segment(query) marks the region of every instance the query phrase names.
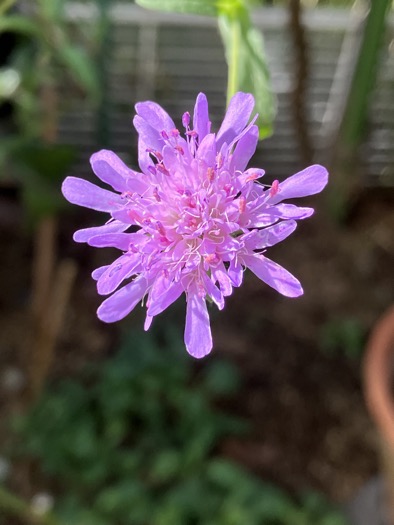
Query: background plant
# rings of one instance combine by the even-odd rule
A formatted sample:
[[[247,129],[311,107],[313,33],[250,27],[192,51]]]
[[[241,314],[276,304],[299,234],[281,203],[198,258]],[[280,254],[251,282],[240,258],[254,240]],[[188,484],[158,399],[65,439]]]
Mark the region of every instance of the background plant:
[[[182,344],[167,332],[160,340],[145,336],[132,345],[130,337],[126,339],[116,356],[103,366],[99,364],[88,369],[82,381],[67,380],[47,392],[41,401],[27,417],[18,424],[24,443],[17,455],[34,457],[44,474],[58,486],[55,511],[60,523],[167,525],[236,525],[243,523],[262,525],[342,525],[345,521],[316,493],[305,493],[295,501],[279,489],[260,481],[230,460],[218,455],[219,445],[225,437],[246,431],[243,422],[227,415],[216,407],[218,400],[236,396],[240,380],[234,368],[224,361],[213,361],[199,370],[193,369],[191,362],[184,354]]]

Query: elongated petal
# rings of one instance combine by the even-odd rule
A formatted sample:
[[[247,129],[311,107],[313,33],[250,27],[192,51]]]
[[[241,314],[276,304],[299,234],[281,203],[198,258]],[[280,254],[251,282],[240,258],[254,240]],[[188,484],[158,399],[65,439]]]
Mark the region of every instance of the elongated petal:
[[[215,280],[219,282],[220,288],[224,296],[228,296],[231,295],[232,291],[232,287],[231,282],[227,274],[225,267],[223,263],[222,263],[217,266],[217,267],[212,269],[212,274]]]
[[[193,121],[194,130],[197,132],[199,141],[201,143],[205,136],[210,133],[210,125],[208,109],[208,102],[206,97],[204,93],[200,93],[197,97],[195,106],[194,110]]]
[[[238,287],[242,284],[243,276],[243,270],[242,266],[238,260],[237,258],[233,258],[230,263],[228,270],[228,275],[230,279],[233,286]]]
[[[253,249],[260,249],[272,246],[280,242],[286,238],[295,231],[297,225],[296,221],[292,220],[288,220],[281,222],[263,230],[258,231],[253,238]]]
[[[123,222],[114,220],[104,225],[96,227],[92,227],[79,230],[74,233],[73,237],[74,241],[80,243],[84,242],[88,242],[91,238],[96,236],[114,232],[122,232],[126,230],[130,225]]]
[[[116,292],[102,303],[98,309],[97,314],[100,320],[107,323],[115,322],[122,319],[129,314],[143,297],[146,291],[148,284],[145,278],[139,277]]]
[[[164,142],[159,132],[149,124],[146,120],[142,118],[138,115],[136,115],[133,120],[134,127],[135,127],[139,135],[139,140],[144,144],[145,150],[148,148],[153,149],[151,150],[161,151],[164,145]]]
[[[125,251],[129,250],[132,245],[138,248],[140,244],[145,242],[147,238],[145,233],[142,231],[131,233],[106,233],[99,235],[93,237],[89,239],[88,244],[95,247],[113,247]]]
[[[85,180],[74,177],[67,177],[62,185],[62,192],[66,199],[70,202],[77,205],[93,209],[99,211],[111,212],[118,209],[124,205],[122,198],[117,194],[101,188]]]
[[[104,265],[106,266],[102,266],[94,270],[91,275],[93,279],[97,281],[110,266],[111,265]]]
[[[131,234],[123,233],[107,233],[99,235],[93,237],[88,240],[88,245],[96,247],[112,247],[117,248],[124,251],[128,249],[130,244],[131,238]]]
[[[117,191],[122,192],[127,189],[126,182],[127,178],[132,172],[114,152],[107,150],[101,150],[91,156],[90,161],[93,170],[97,177],[114,188]]]
[[[295,205],[282,203],[271,207],[266,210],[251,217],[248,227],[264,227],[269,226],[281,219],[290,219],[301,220],[310,217],[314,212],[314,208],[304,207],[299,207]]]
[[[144,330],[147,331],[148,331],[152,323],[153,319],[153,317],[152,317],[147,314],[146,317],[144,324]]]
[[[254,256],[243,256],[244,264],[260,279],[283,295],[289,297],[297,297],[303,294],[302,286],[298,280],[284,268],[273,261],[261,255],[256,255]]]
[[[154,102],[149,101],[137,103],[135,106],[137,114],[145,120],[149,125],[160,133],[162,130],[169,131],[174,130],[175,126],[173,121],[166,111],[158,104]]]
[[[292,176],[279,184],[279,190],[277,194],[270,198],[269,202],[272,204],[280,202],[285,199],[302,197],[319,193],[326,185],[328,181],[328,172],[323,166],[317,165],[313,165]]]
[[[161,313],[180,297],[184,290],[182,284],[179,282],[172,282],[167,288],[166,290],[162,290],[162,293],[153,293],[153,297],[150,297],[150,305],[148,309],[148,315],[155,316]]]
[[[119,285],[126,279],[130,277],[136,272],[135,270],[140,263],[140,255],[138,254],[127,254],[123,255],[114,261],[104,273],[99,278],[97,282],[97,290],[100,295],[108,295],[118,288]]]
[[[254,100],[253,95],[241,92],[237,92],[233,97],[230,102],[223,122],[217,134],[217,140],[218,148],[220,148],[222,144],[226,142],[228,144],[240,133],[247,124],[254,106]]]
[[[231,169],[243,172],[245,169],[249,161],[255,152],[257,146],[258,140],[258,127],[254,125],[250,129],[238,142],[234,151],[231,162]]]
[[[147,150],[148,146],[139,136],[138,145],[138,163],[141,170],[145,176],[150,177],[151,174],[148,168],[153,167],[154,164]]]
[[[207,294],[215,303],[219,309],[221,311],[224,307],[224,298],[222,293],[219,289],[212,281],[208,276],[206,273],[203,273],[202,277],[205,289],[206,289]]]
[[[216,147],[215,136],[214,134],[207,134],[201,142],[197,152],[197,158],[202,161],[209,167],[214,167],[215,163],[217,151]]]
[[[188,295],[187,306],[185,332],[185,344],[188,352],[195,358],[201,358],[208,354],[212,348],[212,339],[208,312],[205,298],[199,297],[198,293],[192,293]]]
[[[308,218],[314,213],[314,209],[309,207],[302,207],[291,204],[283,203],[274,206],[270,209],[270,213],[278,217],[285,219],[292,219],[299,220],[303,219]]]

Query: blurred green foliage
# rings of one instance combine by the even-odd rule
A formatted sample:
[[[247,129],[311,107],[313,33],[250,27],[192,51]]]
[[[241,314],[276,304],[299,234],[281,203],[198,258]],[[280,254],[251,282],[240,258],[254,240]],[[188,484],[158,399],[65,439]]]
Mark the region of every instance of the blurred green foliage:
[[[127,338],[116,356],[107,362],[91,366],[81,382],[66,380],[47,393],[39,404],[25,420],[19,422],[19,431],[23,438],[23,447],[18,453],[38,459],[43,472],[51,479],[55,478],[59,493],[54,510],[61,523],[77,525],[85,523],[92,525],[281,525],[343,525],[344,521],[320,496],[309,492],[296,502],[276,487],[262,482],[231,461],[217,455],[217,448],[223,438],[245,431],[245,423],[225,414],[214,405],[217,400],[235,396],[238,389],[239,379],[234,368],[224,361],[213,361],[196,370],[180,343],[168,334],[159,343],[150,336],[136,339],[135,335]]]
[[[328,321],[322,327],[319,340],[322,351],[328,355],[343,355],[348,359],[356,361],[361,359],[364,351],[366,339],[366,331],[362,324],[355,318],[350,317],[346,318],[335,318]]]
[[[15,36],[15,45],[4,67],[0,68],[0,103],[9,102],[13,108],[13,119],[0,132],[0,167],[3,178],[18,180],[21,186],[26,211],[29,219],[33,224],[43,216],[55,213],[63,204],[59,189],[59,181],[64,178],[75,159],[76,151],[71,148],[56,144],[58,119],[60,114],[60,101],[66,92],[72,91],[81,96],[88,97],[91,103],[97,103],[100,97],[100,86],[92,52],[92,42],[77,43],[64,15],[64,10],[67,0],[33,0],[20,11],[18,1],[8,1],[0,3],[0,34],[6,32]]]

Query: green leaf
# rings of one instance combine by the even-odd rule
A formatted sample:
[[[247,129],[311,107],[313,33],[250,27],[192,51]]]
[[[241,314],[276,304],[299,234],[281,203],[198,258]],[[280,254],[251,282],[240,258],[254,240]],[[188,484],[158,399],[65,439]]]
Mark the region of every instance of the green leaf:
[[[65,206],[64,199],[59,190],[59,181],[63,179],[75,160],[76,156],[76,151],[72,146],[60,145],[46,146],[37,144],[20,149],[20,159],[14,159],[18,162],[17,169],[23,185],[23,191],[22,195],[27,212],[31,220],[35,221],[44,216],[52,214],[57,212]]]
[[[259,129],[259,137],[262,139],[272,134],[273,128],[273,122],[276,112],[276,103],[271,87],[268,67],[265,55],[262,35],[251,23],[248,10],[245,6],[239,5],[233,9],[223,9],[220,13],[218,19],[219,27],[225,50],[229,71],[227,99],[229,103],[230,98],[238,91],[248,92],[254,95],[256,103],[255,108],[259,115],[257,122]]]
[[[91,60],[84,49],[69,45],[65,45],[56,50],[58,58],[69,70],[75,81],[81,86],[91,95],[97,99],[99,96],[99,84],[96,70]]]
[[[237,0],[136,0],[137,4],[145,8],[171,12],[188,13],[210,16],[217,16],[222,8],[224,9],[237,3]]]
[[[74,147],[67,145],[48,145],[37,143],[27,146],[20,150],[20,162],[27,166],[40,178],[52,182],[52,185],[57,187],[59,181],[63,180],[65,176],[72,166],[76,159],[76,151]],[[28,183],[27,179],[25,182]]]
[[[19,15],[9,15],[5,16],[0,16],[0,32],[11,32],[20,33],[31,36],[40,36],[40,30],[37,24],[33,20],[23,16]]]
[[[4,13],[13,6],[16,2],[16,0],[0,0],[0,14],[2,14]]]
[[[40,10],[42,14],[46,19],[51,21],[55,23],[61,23],[64,19],[64,12],[65,0],[50,0],[52,1],[44,0],[38,0]]]

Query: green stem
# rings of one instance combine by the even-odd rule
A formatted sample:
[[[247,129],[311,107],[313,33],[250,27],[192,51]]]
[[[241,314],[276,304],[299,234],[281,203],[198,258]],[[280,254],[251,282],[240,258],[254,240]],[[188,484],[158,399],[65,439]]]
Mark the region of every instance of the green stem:
[[[360,144],[364,138],[366,130],[367,117],[370,107],[369,102],[376,81],[377,65],[384,34],[386,17],[392,0],[370,0],[370,9],[366,21],[361,44],[351,84],[351,88],[344,113],[340,116],[341,122],[331,163],[333,176],[328,193],[328,202],[332,215],[341,223],[347,218],[349,211],[349,204],[356,198],[360,191],[360,172],[358,150]]]
[[[230,14],[232,15],[228,15],[230,19],[232,39],[232,45],[229,57],[228,64],[228,71],[227,94],[227,105],[228,105],[232,97],[237,91],[239,74],[239,53],[241,37],[240,30],[240,26],[234,14]]]
[[[356,148],[362,139],[364,131],[364,126],[368,110],[368,103],[376,78],[378,55],[381,45],[384,32],[386,16],[391,4],[391,0],[371,0],[370,5],[370,10],[367,18],[362,42],[352,83],[352,87],[347,109],[344,117],[342,133],[342,141],[351,148]]]

